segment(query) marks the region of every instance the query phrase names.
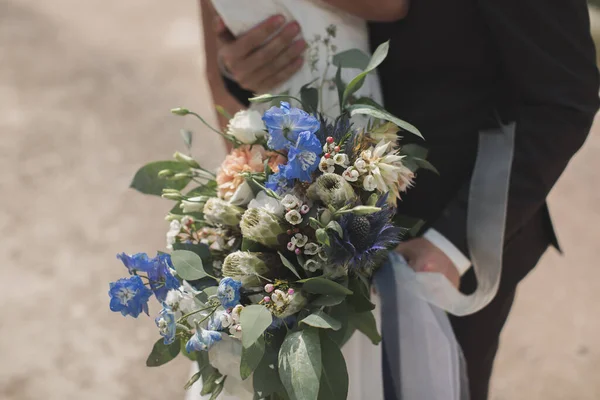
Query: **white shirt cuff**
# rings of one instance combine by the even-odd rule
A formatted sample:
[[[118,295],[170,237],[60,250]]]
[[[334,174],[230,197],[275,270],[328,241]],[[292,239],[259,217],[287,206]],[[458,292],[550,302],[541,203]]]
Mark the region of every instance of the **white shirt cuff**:
[[[471,262],[456,246],[440,233],[434,229],[430,228],[424,233],[423,237],[444,252],[453,263],[461,276],[471,268]]]

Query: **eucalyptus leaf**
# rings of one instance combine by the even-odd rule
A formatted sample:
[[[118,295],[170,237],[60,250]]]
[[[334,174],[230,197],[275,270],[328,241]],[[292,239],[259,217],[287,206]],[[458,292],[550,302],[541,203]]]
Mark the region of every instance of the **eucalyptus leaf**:
[[[245,307],[241,313],[240,322],[243,331],[242,340],[243,348],[248,348],[254,344],[263,334],[266,329],[272,324],[272,314],[267,308],[261,305],[252,305]]]
[[[266,398],[272,394],[286,391],[280,379],[278,371],[278,353],[272,347],[266,347],[265,352],[259,364],[255,370],[253,376],[253,384],[255,393],[259,396],[260,399]]]
[[[299,279],[301,279],[301,278],[296,269],[294,265],[280,252],[278,252],[279,255],[284,266],[288,269]]]
[[[328,307],[337,305],[341,303],[346,299],[346,295],[321,295],[311,302],[311,305],[316,306],[326,306]]]
[[[287,335],[280,348],[278,361],[279,375],[286,390],[291,399],[298,400],[316,400],[318,396],[322,369],[321,350],[319,335],[317,330],[311,328],[299,331]]]
[[[426,159],[428,154],[428,150],[424,147],[414,143],[410,143],[408,144],[402,145],[400,149],[400,155],[407,155],[407,156],[419,158]]]
[[[349,380],[347,369],[344,357],[337,343],[325,334],[321,333],[320,338],[321,348],[322,370],[321,378],[320,382],[319,399],[336,400],[346,400],[348,394]]]
[[[440,175],[439,171],[428,161],[424,159],[420,158],[413,158],[419,168],[432,171],[438,175]]]
[[[157,161],[145,165],[137,171],[130,185],[130,187],[142,193],[152,195],[161,196],[163,189],[171,189],[180,190],[184,189],[191,180],[191,178],[189,178],[178,180],[170,180],[158,177],[158,173],[163,170],[170,170],[176,173],[181,173],[188,170],[189,166],[184,163],[177,161]]]
[[[423,139],[423,137],[419,130],[413,125],[394,116],[388,112],[384,110],[368,105],[364,104],[359,104],[357,105],[353,105],[348,108],[352,116],[357,115],[366,115],[375,118],[384,120],[389,121],[395,124],[402,129],[415,135]]]
[[[164,343],[164,339],[160,338],[154,345],[152,351],[148,357],[145,364],[149,367],[155,367],[163,365],[174,359],[178,355],[180,351],[180,340],[176,339],[172,344],[166,345]]]
[[[337,221],[333,220],[332,222],[331,220],[327,226],[327,229],[337,232],[340,238],[343,238],[343,230],[341,226]]]
[[[254,344],[247,348],[242,348],[241,360],[240,365],[240,373],[242,380],[247,379],[258,366],[263,357],[265,350],[265,343],[264,336],[260,336],[258,340]]]
[[[202,259],[203,265],[208,265],[212,262],[212,258],[211,253],[209,248],[206,244],[200,243],[195,244],[191,243],[176,243],[172,245],[174,250],[185,250],[190,251],[198,255]]]
[[[349,322],[349,314],[353,312],[350,310],[345,302],[342,303],[332,308],[330,312],[330,315],[340,322],[342,326],[338,331],[328,330],[326,331],[328,336],[341,348],[351,337],[355,330],[354,326]]]
[[[332,59],[332,63],[337,67],[344,68],[349,68],[354,69],[365,70],[369,64],[370,59],[369,55],[362,51],[358,49],[351,49],[335,54]]]
[[[348,83],[343,95],[342,105],[346,104],[347,100],[356,92],[363,86],[365,79],[368,74],[372,72],[384,61],[387,56],[389,49],[389,41],[382,44],[376,49],[371,58],[368,64],[364,70]]]
[[[352,291],[345,287],[329,279],[324,278],[320,277],[315,277],[299,281],[300,283],[304,283],[302,289],[307,292],[315,294],[332,295],[351,295]]]
[[[353,290],[353,295],[347,297],[348,302],[356,312],[360,313],[374,310],[375,306],[370,300],[370,294],[368,289],[363,282],[356,278],[354,278],[349,280],[349,289]]]
[[[349,320],[352,325],[357,329],[367,336],[372,342],[375,345],[379,344],[382,339],[378,332],[375,320],[373,313],[370,310],[369,312],[357,313],[349,315]]]
[[[194,252],[186,250],[175,250],[171,255],[171,261],[177,273],[182,279],[190,281],[201,279],[207,276],[203,268],[203,263],[201,258]]]
[[[339,330],[341,327],[341,323],[323,311],[319,310],[311,314],[300,321],[301,324],[305,324],[311,326],[315,328],[326,329],[331,329],[335,331]]]

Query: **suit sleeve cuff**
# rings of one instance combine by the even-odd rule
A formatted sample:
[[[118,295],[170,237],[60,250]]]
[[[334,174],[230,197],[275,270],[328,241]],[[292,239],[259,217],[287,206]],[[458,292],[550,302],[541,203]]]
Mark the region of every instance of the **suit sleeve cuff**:
[[[451,242],[436,230],[431,228],[423,234],[424,238],[444,252],[453,263],[461,276],[471,268],[471,261]]]

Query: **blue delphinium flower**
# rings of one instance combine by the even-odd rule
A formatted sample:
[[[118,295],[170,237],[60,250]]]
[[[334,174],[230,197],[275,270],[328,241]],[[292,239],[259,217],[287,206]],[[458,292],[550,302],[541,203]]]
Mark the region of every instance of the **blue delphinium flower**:
[[[311,175],[318,167],[320,160],[320,155],[322,152],[322,147],[321,143],[314,134],[308,131],[299,133],[295,146],[289,149],[288,158],[288,164],[285,170],[285,177],[289,179],[299,179],[305,182],[311,181]]]
[[[152,294],[150,290],[144,286],[143,282],[139,276],[131,276],[131,277],[118,280],[118,281],[110,283],[109,294],[111,298],[110,305],[110,309],[115,312],[121,312],[123,316],[130,315],[136,319],[143,310],[148,315],[148,301]]]
[[[205,330],[200,328],[189,340],[186,345],[186,349],[187,353],[191,353],[197,351],[207,351],[217,342],[222,340],[221,333],[213,331]]]
[[[293,186],[293,181],[287,178],[286,175],[287,165],[279,165],[279,169],[277,173],[270,175],[266,183],[265,182],[265,187],[274,191],[278,194],[282,194],[290,190]]]
[[[171,308],[164,304],[163,303],[163,308],[160,312],[158,316],[156,317],[155,322],[159,330],[160,335],[164,337],[164,344],[168,345],[174,342],[176,333],[176,324],[175,315]]]
[[[239,303],[240,299],[240,289],[243,283],[237,281],[230,277],[224,277],[220,282],[217,291],[217,296],[222,306],[226,309],[231,308],[235,306]]]
[[[329,261],[335,264],[346,265],[350,270],[369,273],[381,260],[381,256],[385,255],[389,249],[397,246],[402,239],[403,229],[395,226],[391,222],[395,210],[386,205],[387,195],[381,198],[377,204],[382,210],[365,216],[352,214],[345,214],[338,220],[343,232],[343,238],[334,232]]]
[[[166,298],[168,291],[179,287],[180,283],[171,273],[171,262],[169,254],[162,253],[153,258],[148,257],[146,253],[138,253],[131,256],[122,253],[117,255],[117,258],[121,260],[128,269],[131,274],[142,272],[147,274],[150,282],[150,286],[156,297],[159,301],[163,302]]]
[[[314,117],[301,109],[295,108],[291,108],[289,103],[285,102],[281,102],[281,107],[272,107],[264,113],[263,120],[269,132],[268,147],[274,150],[282,150],[290,147],[297,141],[298,135],[302,132],[307,131],[314,133],[319,129],[320,125],[319,121]]]

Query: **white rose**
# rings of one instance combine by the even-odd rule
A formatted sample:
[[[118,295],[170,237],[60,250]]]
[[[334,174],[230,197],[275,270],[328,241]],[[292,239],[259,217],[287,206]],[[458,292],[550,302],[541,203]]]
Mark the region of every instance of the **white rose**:
[[[236,113],[233,118],[229,121],[227,133],[231,135],[243,143],[250,144],[254,143],[265,135],[265,126],[260,113],[254,110],[243,110]]]
[[[244,181],[236,190],[232,197],[230,198],[229,203],[236,206],[243,206],[247,204],[254,198],[254,194],[248,182]]]

